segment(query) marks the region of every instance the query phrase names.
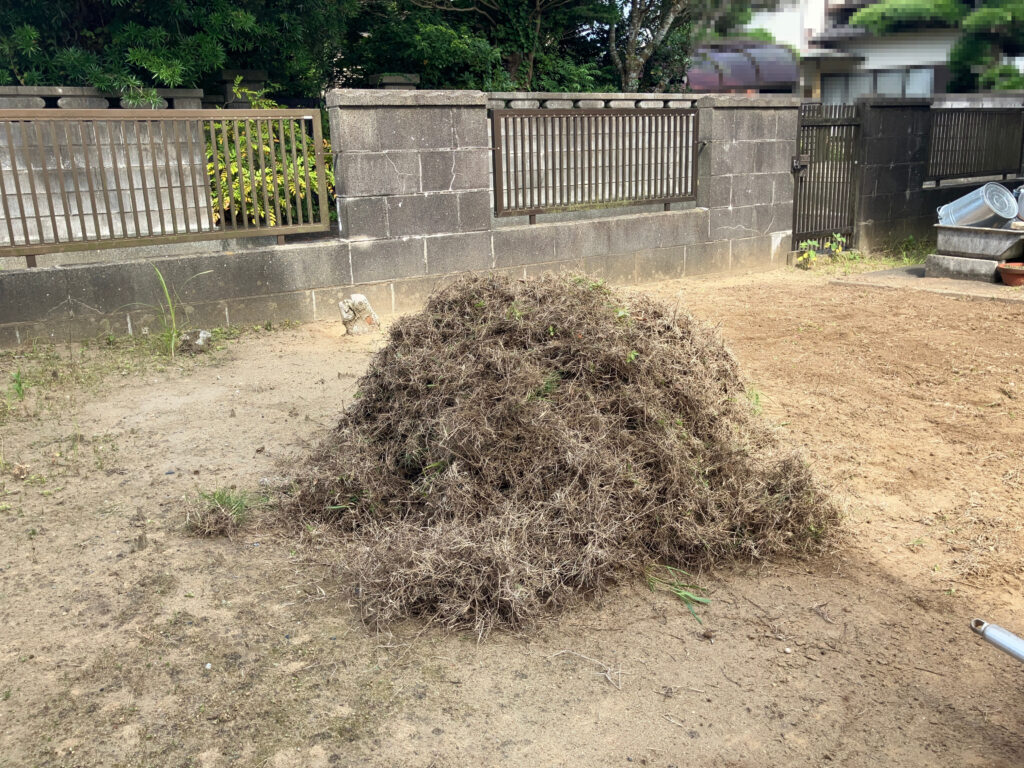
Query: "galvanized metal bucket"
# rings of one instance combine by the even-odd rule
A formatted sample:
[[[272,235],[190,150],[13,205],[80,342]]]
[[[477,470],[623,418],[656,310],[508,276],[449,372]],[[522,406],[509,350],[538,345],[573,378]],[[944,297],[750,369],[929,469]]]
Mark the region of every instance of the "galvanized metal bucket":
[[[1018,215],[1018,203],[1013,194],[1000,184],[990,182],[948,204],[937,208],[939,224],[950,226],[999,227]]]
[[[1024,185],[1023,185],[1016,188],[1013,192],[1014,197],[1017,199],[1018,208],[1017,217],[1018,220],[1024,220]]]

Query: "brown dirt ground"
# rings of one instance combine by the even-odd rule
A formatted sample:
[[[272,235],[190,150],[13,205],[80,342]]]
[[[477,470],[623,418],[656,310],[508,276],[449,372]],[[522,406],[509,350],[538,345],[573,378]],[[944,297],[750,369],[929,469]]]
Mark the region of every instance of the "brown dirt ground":
[[[703,613],[707,634],[671,596],[638,585],[546,623],[530,637],[497,634],[484,642],[408,624],[387,637],[370,633],[355,621],[348,586],[333,577],[324,551],[286,538],[257,523],[232,539],[194,539],[183,532],[184,498],[222,486],[255,489],[286,475],[345,404],[378,339],[340,339],[338,325],[322,324],[245,336],[203,360],[139,366],[93,350],[87,356],[98,373],[75,384],[33,385],[0,432],[0,766],[657,766],[874,765],[1015,766],[1023,764],[1021,666],[970,634],[967,621],[975,615],[1024,632],[1021,525],[1024,520],[1024,307],[919,293],[828,284],[821,275],[787,272],[653,285],[647,291],[671,299],[681,290],[694,314],[717,321],[760,396],[765,416],[805,450],[846,506],[845,539],[836,555],[817,562],[782,561],[703,573],[714,602]],[[0,357],[3,388],[23,361]],[[61,368],[43,355],[36,369]]]

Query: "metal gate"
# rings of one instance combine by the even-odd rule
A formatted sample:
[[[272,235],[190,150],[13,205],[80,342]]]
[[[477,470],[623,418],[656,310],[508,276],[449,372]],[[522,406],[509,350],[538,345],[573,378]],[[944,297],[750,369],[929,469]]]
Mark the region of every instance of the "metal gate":
[[[793,158],[795,181],[793,234],[793,249],[798,250],[800,242],[810,239],[826,239],[834,235],[843,235],[851,242],[854,234],[858,172],[857,151],[861,117],[856,105],[823,105],[819,103],[804,103],[799,110],[798,155]]]

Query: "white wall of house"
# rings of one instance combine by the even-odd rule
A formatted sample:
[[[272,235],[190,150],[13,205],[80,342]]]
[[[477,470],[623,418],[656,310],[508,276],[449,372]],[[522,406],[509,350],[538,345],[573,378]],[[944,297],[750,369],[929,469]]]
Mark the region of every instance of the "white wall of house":
[[[942,65],[947,63],[950,51],[959,37],[959,31],[950,29],[896,33],[879,38],[866,36],[838,43],[837,47],[846,52],[865,57],[860,69],[871,70],[890,69]]]
[[[800,51],[806,51],[809,46],[809,40],[824,29],[826,0],[783,0],[775,10],[754,12],[751,21],[745,28],[750,29],[764,29],[770,32],[779,43],[790,45]]]

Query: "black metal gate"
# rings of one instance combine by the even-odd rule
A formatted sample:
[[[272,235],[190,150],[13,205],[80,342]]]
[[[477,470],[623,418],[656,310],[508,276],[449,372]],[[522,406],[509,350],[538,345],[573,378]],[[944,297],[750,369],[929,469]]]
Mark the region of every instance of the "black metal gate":
[[[795,184],[793,234],[793,249],[797,251],[800,243],[809,239],[827,239],[834,235],[842,235],[852,242],[855,226],[857,183],[857,153],[860,125],[859,111],[856,105],[823,105],[819,103],[804,103],[799,110],[798,155],[793,158]]]

